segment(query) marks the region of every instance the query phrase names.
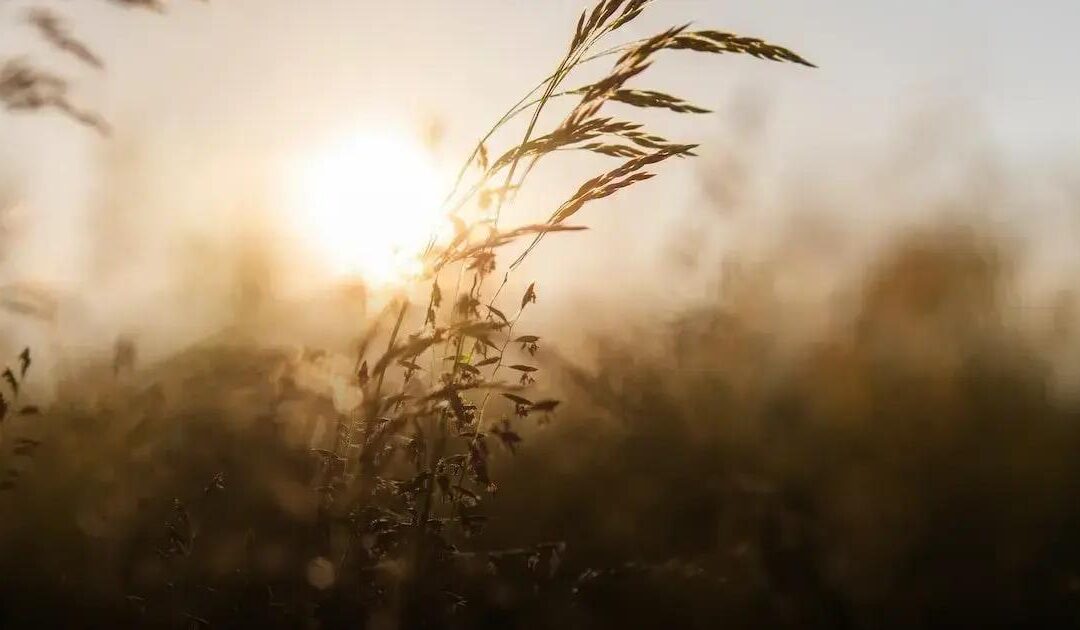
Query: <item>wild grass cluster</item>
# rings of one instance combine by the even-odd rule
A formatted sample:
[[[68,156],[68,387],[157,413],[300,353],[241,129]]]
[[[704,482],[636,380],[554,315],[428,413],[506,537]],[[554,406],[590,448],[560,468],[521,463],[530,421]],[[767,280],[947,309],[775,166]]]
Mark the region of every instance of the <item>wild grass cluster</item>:
[[[633,87],[662,51],[748,55],[773,61],[812,65],[794,52],[758,39],[680,25],[641,40],[614,42],[620,30],[648,9],[648,0],[603,0],[581,14],[566,51],[554,71],[506,112],[474,147],[444,205],[455,232],[447,241],[433,237],[423,256],[424,271],[417,281],[431,284],[426,305],[414,305],[403,295],[360,338],[353,378],[361,402],[350,412],[333,414],[331,438],[310,452],[281,454],[280,468],[303,472],[306,497],[295,500],[311,508],[304,536],[307,567],[275,583],[252,569],[250,552],[218,580],[204,573],[217,551],[207,540],[224,492],[243,492],[243,484],[225,470],[206,470],[206,487],[198,494],[177,492],[156,515],[161,536],[152,545],[160,563],[148,579],[142,566],[121,563],[124,605],[101,604],[114,613],[136,611],[146,623],[166,625],[212,625],[261,619],[267,624],[292,625],[314,620],[333,625],[364,622],[404,627],[435,627],[477,617],[461,612],[475,605],[478,583],[523,580],[537,588],[556,577],[566,546],[557,540],[501,549],[478,549],[471,543],[489,520],[485,504],[499,489],[490,467],[495,449],[517,452],[522,442],[521,423],[547,421],[561,403],[529,394],[540,369],[535,361],[542,338],[523,330],[525,312],[542,294],[533,283],[519,299],[501,295],[510,275],[547,234],[586,229],[568,222],[586,206],[651,178],[661,162],[693,155],[694,144],[670,141],[633,122],[600,113],[609,102],[691,115],[708,111],[667,93]],[[620,165],[589,179],[555,207],[545,223],[506,228],[504,213],[540,161],[570,150],[591,152],[622,160]],[[105,119],[74,104],[65,79],[22,58],[4,61],[0,77],[0,99],[10,111],[55,110],[106,134]],[[25,22],[53,47],[97,72],[106,63],[71,32],[59,14],[40,7],[25,14]],[[579,67],[611,59],[615,63],[601,80],[567,88]],[[520,143],[495,154],[489,144],[497,131],[520,120],[524,129]],[[546,131],[539,128],[542,112],[572,101],[558,124]],[[105,402],[111,426],[118,426],[130,403]],[[157,418],[143,417],[130,427],[136,434],[150,423],[169,433]],[[40,442],[19,441],[14,455],[25,455]],[[156,2],[120,2],[128,7],[162,9]],[[265,533],[253,522],[244,545]],[[147,393],[149,413],[161,413],[153,393]],[[503,252],[522,244],[514,261],[503,260]],[[131,360],[120,361],[119,347],[114,379]],[[24,353],[23,376],[30,358]]]
[[[450,234],[434,234],[422,255],[423,272],[362,330],[344,364],[325,349],[281,350],[238,341],[229,332],[151,368],[139,366],[132,342],[119,343],[112,366],[95,366],[62,379],[56,402],[41,411],[19,391],[34,374],[30,348],[3,373],[0,502],[7,515],[0,524],[0,624],[165,627],[865,627],[1077,621],[1080,563],[1075,527],[1077,410],[1047,395],[1048,370],[1021,334],[997,318],[1008,273],[993,245],[955,233],[918,235],[886,252],[858,290],[858,308],[797,353],[784,346],[766,313],[783,310],[754,279],[723,292],[726,297],[650,330],[659,351],[625,337],[605,341],[596,368],[584,368],[551,352],[530,309],[545,293],[535,282],[518,296],[507,292],[526,257],[542,255],[542,240],[582,230],[600,202],[655,177],[659,169],[695,155],[696,142],[675,140],[609,112],[650,108],[676,115],[706,115],[708,109],[641,83],[663,54],[739,55],[812,68],[800,54],[760,39],[680,25],[639,40],[618,39],[652,4],[647,0],[602,0],[581,14],[554,69],[481,135],[444,200]],[[0,64],[0,101],[11,111],[54,110],[104,133],[105,119],[74,103],[66,79],[23,58]],[[538,166],[568,150],[596,154],[615,162],[552,201],[547,221],[513,226],[514,202]],[[23,18],[44,40],[95,73],[107,65],[55,12],[37,8]],[[347,398],[318,384],[322,374],[347,370]],[[600,78],[578,84],[584,70],[611,62]],[[164,10],[157,2],[115,2],[130,8]],[[521,138],[506,148],[494,145],[509,130]]]

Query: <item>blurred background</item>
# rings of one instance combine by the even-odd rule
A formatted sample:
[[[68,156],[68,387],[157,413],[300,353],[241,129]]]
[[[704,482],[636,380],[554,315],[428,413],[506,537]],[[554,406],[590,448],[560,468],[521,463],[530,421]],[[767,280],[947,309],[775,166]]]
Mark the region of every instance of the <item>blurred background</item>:
[[[628,40],[686,21],[787,45],[820,66],[814,70],[734,56],[660,55],[650,84],[714,111],[696,116],[643,116],[651,128],[676,141],[701,142],[698,159],[660,166],[662,176],[580,213],[588,232],[547,239],[509,281],[512,297],[535,281],[541,298],[524,325],[541,340],[542,389],[568,401],[551,423],[526,428],[518,455],[502,454],[486,547],[566,540],[566,573],[577,577],[574,596],[504,586],[475,595],[487,606],[467,623],[597,626],[894,627],[1080,622],[1080,338],[1080,85],[1074,75],[1080,5],[1065,0],[916,2],[665,0],[625,29]],[[57,114],[0,113],[0,349],[11,364],[28,344],[36,361],[24,388],[55,422],[14,419],[42,448],[17,488],[0,496],[7,516],[0,525],[3,609],[10,624],[52,618],[43,602],[68,601],[111,620],[133,585],[160,581],[145,543],[168,514],[170,498],[196,492],[219,468],[261,490],[229,500],[208,574],[229,574],[256,514],[269,575],[307,565],[298,529],[315,510],[302,491],[303,450],[326,438],[322,420],[350,411],[348,352],[368,321],[402,286],[354,250],[400,238],[405,248],[439,227],[430,215],[394,222],[371,207],[338,224],[339,197],[398,199],[410,185],[381,176],[387,163],[424,175],[416,200],[450,182],[480,134],[559,61],[583,2],[566,0],[378,3],[350,0],[173,2],[167,14],[116,10],[97,2],[51,3],[106,63],[104,72],[86,68],[41,41],[20,16],[37,1],[0,4],[0,59],[26,57],[71,80],[72,98],[110,121],[108,138]],[[544,164],[513,206],[512,224],[543,220],[603,159],[572,157]],[[491,143],[507,147],[519,139],[517,127]],[[131,375],[116,366],[129,346]]]
[[[184,282],[228,283],[220,275],[192,272],[215,245],[240,238],[253,250],[272,248],[296,267],[298,238],[289,238],[290,191],[304,163],[338,137],[384,129],[423,140],[434,124],[440,130],[435,159],[440,173],[454,173],[475,138],[556,61],[580,3],[485,2],[388,4],[326,0],[315,10],[299,10],[286,0],[220,3],[176,2],[166,20],[153,12],[112,10],[92,1],[63,8],[71,23],[107,64],[107,72],[87,71],[37,37],[19,17],[31,2],[6,2],[0,53],[27,56],[72,79],[74,98],[109,119],[116,129],[107,142],[58,116],[32,117],[2,114],[5,214],[4,281],[40,283],[81,302],[80,324],[110,327],[168,326],[184,340],[218,324],[211,291],[186,292]],[[1073,244],[1078,87],[1066,78],[1077,48],[1066,30],[1077,16],[1072,3],[1045,1],[1020,9],[1006,2],[804,4],[779,0],[753,3],[661,2],[627,28],[627,39],[682,22],[768,37],[805,53],[822,68],[812,73],[738,57],[700,59],[675,52],[663,56],[652,81],[718,113],[705,116],[656,117],[648,121],[671,138],[700,141],[702,159],[588,215],[591,232],[551,246],[557,250],[521,276],[552,277],[546,309],[572,300],[608,301],[633,289],[642,304],[663,304],[698,297],[720,254],[775,246],[799,220],[826,222],[851,236],[844,249],[872,250],[883,235],[957,211],[958,197],[981,195],[973,214],[1017,239],[1034,239],[1047,268],[1063,271],[1075,265]],[[533,196],[525,191],[516,211],[522,221],[546,215],[554,203],[547,191],[576,188],[581,161],[567,160],[543,168]],[[695,269],[670,271],[668,263],[680,249],[696,252]],[[177,325],[175,300],[193,300],[181,318],[201,320]],[[158,306],[158,317],[130,316]],[[597,257],[615,246],[627,255]]]

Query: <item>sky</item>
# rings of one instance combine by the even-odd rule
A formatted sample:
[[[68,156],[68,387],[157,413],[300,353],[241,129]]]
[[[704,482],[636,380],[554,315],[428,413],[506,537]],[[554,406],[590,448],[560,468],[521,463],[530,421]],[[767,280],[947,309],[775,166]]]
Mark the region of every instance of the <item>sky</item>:
[[[281,164],[342,133],[387,126],[419,132],[435,118],[447,131],[438,155],[452,170],[475,136],[558,62],[583,3],[579,0],[419,0],[412,2],[364,2],[357,0],[257,0],[173,1],[168,15],[114,9],[102,1],[37,2],[0,0],[0,58],[24,54],[72,78],[77,100],[105,114],[116,128],[108,141],[55,116],[29,117],[0,113],[0,183],[16,189],[28,215],[0,270],[6,282],[28,275],[77,288],[86,279],[81,237],[99,221],[93,202],[110,183],[106,165],[128,150],[139,164],[123,195],[155,218],[157,244],[180,227],[221,231],[219,207],[276,197]],[[1080,3],[1069,0],[1038,0],[1022,3],[1003,0],[816,0],[658,0],[646,16],[626,29],[625,37],[638,37],[679,22],[756,36],[793,48],[820,66],[817,71],[741,58],[666,54],[650,72],[648,86],[677,94],[718,113],[701,117],[647,117],[665,136],[703,142],[698,166],[668,172],[626,200],[615,200],[587,217],[594,230],[568,246],[553,245],[554,260],[525,273],[580,278],[604,274],[606,291],[641,290],[640,279],[666,251],[669,238],[734,151],[776,180],[804,177],[816,186],[843,187],[870,163],[890,169],[896,147],[940,140],[973,146],[950,155],[967,167],[984,150],[1007,168],[1057,169],[1074,178],[1080,158],[1080,83],[1073,78],[1080,53]],[[106,73],[81,68],[37,42],[19,18],[26,6],[50,5],[69,17],[72,29],[105,57]],[[571,190],[580,182],[579,163],[553,166],[539,177],[540,192],[524,199],[524,215],[543,216],[557,187]],[[758,113],[767,120],[766,130],[740,137],[741,121]],[[590,283],[569,281],[566,292],[596,290]],[[620,251],[620,256],[597,256],[598,251]]]
[[[108,113],[159,127],[164,123],[184,133],[228,128],[238,136],[302,135],[355,115],[410,115],[453,112],[457,132],[466,138],[552,64],[561,51],[578,10],[586,3],[576,0],[466,0],[451,3],[429,0],[390,3],[353,0],[236,0],[212,3],[174,0],[171,17],[112,10],[101,1],[51,2],[68,14],[83,37],[103,52],[111,69],[105,78],[74,71],[91,102],[103,102]],[[1080,84],[1070,79],[1080,46],[1071,29],[1080,18],[1080,6],[1067,0],[1041,0],[1023,3],[994,0],[909,1],[797,0],[714,1],[710,0],[659,0],[631,35],[683,21],[763,37],[798,49],[822,67],[811,74],[730,59],[709,61],[673,54],[656,72],[665,81],[688,86],[697,102],[717,107],[739,80],[771,84],[787,126],[836,134],[860,137],[888,127],[899,113],[924,99],[957,99],[969,103],[1010,150],[1025,154],[1074,147],[1080,139]],[[0,7],[0,50],[8,54],[29,48],[34,56],[50,58],[47,52],[25,44],[28,32],[16,19],[26,0],[7,0]]]

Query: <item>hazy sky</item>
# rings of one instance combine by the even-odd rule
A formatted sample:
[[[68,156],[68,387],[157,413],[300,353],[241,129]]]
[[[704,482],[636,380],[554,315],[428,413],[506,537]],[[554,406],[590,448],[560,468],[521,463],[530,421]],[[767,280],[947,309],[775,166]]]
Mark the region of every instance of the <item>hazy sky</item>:
[[[163,121],[181,128],[226,127],[238,134],[263,135],[268,125],[289,136],[374,111],[396,115],[430,111],[453,116],[465,137],[544,72],[562,50],[581,0],[484,0],[393,2],[364,2],[357,0],[234,0],[203,3],[178,0],[170,17],[102,9],[103,0],[50,3],[70,14],[85,38],[104,51],[111,69],[105,80],[54,59],[78,76],[91,102],[106,101],[108,112],[160,127]],[[1080,84],[1073,79],[1080,46],[1073,29],[1080,20],[1080,4],[1067,0],[1041,0],[1021,3],[1002,0],[898,1],[806,0],[659,0],[633,32],[685,21],[765,37],[793,47],[822,65],[814,74],[728,59],[705,60],[673,53],[657,68],[654,80],[683,85],[699,103],[718,106],[739,79],[775,84],[777,107],[793,125],[821,133],[861,136],[870,128],[887,127],[909,104],[932,98],[966,101],[1012,149],[1028,151],[1074,147],[1080,139]],[[15,19],[26,1],[6,0],[0,7],[0,52],[30,49],[36,56],[48,56],[38,47],[25,47],[26,29]]]
[[[324,97],[312,116],[334,105],[396,110],[403,106],[440,109],[427,99],[432,92],[441,93],[447,109],[471,97],[493,112],[549,66],[561,51],[578,9],[586,3],[575,0],[484,0],[397,2],[363,2],[356,0],[233,0],[206,7],[197,2],[176,2],[172,18],[100,11],[98,0],[54,4],[78,14],[87,39],[105,49],[112,69],[110,99],[120,107],[136,108],[154,94],[164,102],[200,100],[221,120],[248,105],[261,104],[254,117],[297,116],[300,89],[318,89]],[[1003,0],[898,1],[816,0],[765,0],[722,2],[711,0],[660,0],[634,31],[686,21],[764,37],[798,48],[823,68],[797,84],[791,97],[814,127],[837,126],[855,112],[880,123],[898,107],[927,95],[971,98],[1009,141],[1026,148],[1074,144],[1079,137],[1080,85],[1073,79],[1080,46],[1073,29],[1080,20],[1080,4],[1066,0],[1042,0],[1020,3]],[[708,62],[674,54],[657,73],[690,75],[698,82],[692,95],[707,103],[722,100],[727,77],[751,72],[763,81],[791,72],[722,60]],[[12,14],[19,3],[8,0],[5,13]],[[845,109],[819,112],[816,104]],[[159,75],[156,84],[147,85],[146,75]]]
[[[196,218],[227,198],[254,198],[274,191],[237,190],[237,183],[267,160],[306,150],[343,131],[390,125],[420,130],[430,117],[442,118],[448,132],[442,156],[450,165],[473,137],[557,63],[584,2],[577,0],[441,0],[366,2],[355,0],[176,0],[168,16],[110,8],[102,1],[35,2],[0,0],[0,57],[25,53],[73,78],[79,101],[106,113],[118,130],[112,143],[135,143],[146,165],[142,183],[149,213]],[[761,162],[776,173],[809,171],[842,181],[846,174],[829,170],[835,156],[847,156],[848,162],[835,162],[838,171],[885,146],[931,140],[943,127],[910,123],[926,110],[950,115],[949,133],[968,134],[1007,162],[1039,164],[1046,160],[1074,175],[1080,156],[1080,88],[1075,66],[1080,57],[1080,4],[1074,0],[875,0],[658,0],[647,17],[627,28],[627,38],[681,22],[757,36],[792,47],[821,66],[816,71],[740,58],[667,53],[641,83],[677,94],[719,112],[708,117],[650,117],[667,136],[704,142],[699,167],[682,169],[587,217],[592,225],[633,255],[618,263],[627,284],[656,256],[655,239],[699,192],[702,179],[733,142],[732,104],[748,93],[743,105],[767,113],[768,131],[757,138]],[[77,278],[81,263],[75,242],[90,220],[85,201],[101,186],[100,157],[114,146],[57,117],[18,117],[0,112],[0,160],[8,183],[15,182],[37,217],[15,250],[55,249],[51,263],[32,262],[46,276]],[[106,57],[108,72],[96,74],[48,51],[18,20],[26,5],[50,5],[70,16],[73,28]],[[613,274],[617,264],[591,254],[569,254],[565,261]],[[548,180],[571,187],[582,177],[570,167],[553,166]],[[558,199],[535,200],[537,214]],[[582,242],[595,246],[601,237],[590,235]]]

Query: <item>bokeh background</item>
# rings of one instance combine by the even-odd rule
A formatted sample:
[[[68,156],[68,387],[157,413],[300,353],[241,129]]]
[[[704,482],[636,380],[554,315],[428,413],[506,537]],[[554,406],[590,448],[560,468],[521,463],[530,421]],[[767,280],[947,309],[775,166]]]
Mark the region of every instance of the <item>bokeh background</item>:
[[[728,56],[703,59],[668,53],[651,72],[651,84],[716,111],[710,115],[645,118],[668,138],[701,142],[697,160],[665,166],[661,177],[581,214],[591,231],[548,240],[510,282],[513,296],[534,280],[542,296],[526,323],[541,339],[542,388],[567,401],[552,422],[524,428],[522,449],[498,456],[499,488],[481,548],[565,540],[564,581],[542,587],[500,584],[470,595],[481,604],[460,623],[546,627],[930,627],[1080,622],[1080,340],[1077,336],[1080,246],[1080,84],[1071,79],[1080,46],[1072,31],[1080,6],[1068,1],[666,1],[626,29],[628,38],[686,21],[788,45],[820,66],[816,71]],[[48,422],[18,418],[18,431],[42,442],[16,490],[0,495],[1,610],[10,625],[84,618],[129,622],[164,579],[153,548],[174,498],[193,496],[220,470],[243,492],[208,500],[212,549],[188,574],[224,579],[251,554],[290,612],[261,621],[291,625],[311,598],[284,579],[308,566],[314,505],[304,492],[305,450],[325,438],[325,423],[354,404],[341,386],[345,350],[387,296],[321,273],[289,230],[287,192],[297,162],[337,135],[381,127],[428,139],[437,165],[452,173],[480,133],[558,61],[582,3],[565,0],[378,3],[341,0],[174,2],[168,15],[104,9],[95,2],[54,3],[107,63],[107,72],[88,71],[48,48],[18,18],[29,2],[0,4],[0,57],[26,55],[71,76],[75,97],[109,119],[114,133],[105,139],[59,116],[0,113],[0,283],[8,298],[34,291],[57,305],[48,322],[7,308],[0,315],[0,347],[11,360],[28,344],[37,360],[25,388],[47,411]],[[576,158],[545,165],[514,207],[515,223],[545,217],[597,162]],[[180,589],[201,616],[238,626],[227,598]],[[112,365],[118,338],[135,340],[139,368],[118,380]]]

